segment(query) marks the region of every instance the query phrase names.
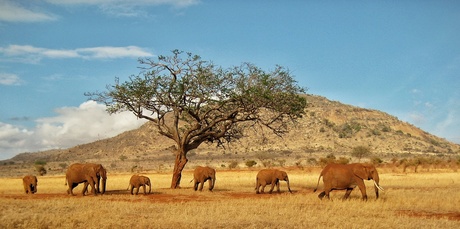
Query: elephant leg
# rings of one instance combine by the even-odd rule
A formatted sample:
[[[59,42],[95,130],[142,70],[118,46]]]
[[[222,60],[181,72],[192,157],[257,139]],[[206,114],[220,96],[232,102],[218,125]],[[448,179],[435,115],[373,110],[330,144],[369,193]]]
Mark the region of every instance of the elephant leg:
[[[141,187],[140,185],[136,187],[136,191],[135,195],[138,195],[139,191]]]
[[[277,192],[280,193],[280,182],[278,181],[276,182]]]
[[[76,195],[73,193],[73,189],[79,184],[75,183],[70,183],[69,181],[69,188],[67,192],[69,193],[67,194]]]
[[[197,191],[199,182],[196,180],[194,182],[194,190]]]
[[[88,184],[88,182],[84,182],[84,186],[82,192],[83,196],[86,194],[89,182]]]
[[[366,201],[367,201],[367,197],[366,188],[364,182],[361,180],[362,181],[358,182],[358,186],[362,194],[362,199]]]
[[[266,184],[263,184],[261,188],[261,193],[264,193],[264,191]]]
[[[277,183],[272,181],[271,184],[269,192],[271,194],[276,184]]]
[[[143,188],[144,194],[147,194],[146,189],[146,185],[144,183]]]
[[[200,182],[199,192],[200,191],[202,191],[204,185],[204,181]]]
[[[134,192],[134,185],[131,185],[130,190],[131,195],[134,195],[133,190]]]
[[[321,201],[326,194],[325,195],[325,191],[321,192],[318,196],[320,200],[321,198]]]
[[[353,188],[348,188],[347,187],[346,192],[343,198],[344,200],[348,199],[349,196],[353,190]]]
[[[209,191],[212,191],[213,188],[212,183],[212,179],[209,179],[208,181],[209,189],[208,187]]]
[[[256,194],[260,194],[259,190],[260,186],[261,185],[257,183],[256,186]]]

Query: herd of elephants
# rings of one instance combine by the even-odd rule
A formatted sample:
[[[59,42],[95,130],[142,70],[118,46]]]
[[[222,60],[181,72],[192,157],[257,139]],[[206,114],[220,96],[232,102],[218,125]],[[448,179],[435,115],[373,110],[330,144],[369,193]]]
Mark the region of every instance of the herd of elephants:
[[[349,164],[342,164],[330,163],[322,171],[319,176],[317,185],[314,191],[317,190],[321,177],[323,178],[324,190],[317,196],[321,199],[325,196],[329,199],[329,193],[333,190],[346,190],[344,199],[348,198],[353,189],[358,186],[362,194],[363,200],[367,200],[366,188],[363,180],[373,180],[377,199],[379,195],[379,190],[383,190],[379,183],[379,175],[374,165],[370,164],[357,163]],[[69,166],[66,173],[66,185],[68,185],[67,193],[73,195],[73,189],[79,184],[84,183],[82,194],[84,195],[87,191],[88,185],[91,186],[93,195],[97,195],[97,193],[105,194],[107,176],[106,170],[101,164],[87,163],[76,163]],[[280,180],[286,181],[289,192],[291,192],[288,175],[285,171],[274,169],[261,169],[256,176],[256,185],[255,189],[257,194],[264,193],[264,189],[266,185],[271,185],[269,193],[271,193],[276,185],[277,191],[280,192]],[[208,181],[210,192],[214,187],[216,176],[216,172],[214,168],[197,166],[194,172],[194,190],[202,191],[204,183]],[[134,194],[134,189],[136,189],[136,196],[139,192],[139,188],[143,187],[144,194],[147,194],[146,186],[149,186],[148,194],[151,192],[151,183],[148,177],[140,175],[133,175],[129,182],[130,194]],[[23,178],[24,189],[26,194],[32,194],[37,192],[37,177],[32,175],[28,175]]]

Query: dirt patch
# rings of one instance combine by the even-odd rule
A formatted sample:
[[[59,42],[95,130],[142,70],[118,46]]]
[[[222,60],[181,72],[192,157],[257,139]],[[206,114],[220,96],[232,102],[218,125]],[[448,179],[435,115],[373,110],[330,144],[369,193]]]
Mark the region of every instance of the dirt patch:
[[[397,214],[400,215],[404,215],[412,217],[426,218],[429,219],[445,219],[457,221],[460,221],[460,212],[439,213],[434,212],[420,211],[404,210],[400,210],[402,211],[397,211]]]

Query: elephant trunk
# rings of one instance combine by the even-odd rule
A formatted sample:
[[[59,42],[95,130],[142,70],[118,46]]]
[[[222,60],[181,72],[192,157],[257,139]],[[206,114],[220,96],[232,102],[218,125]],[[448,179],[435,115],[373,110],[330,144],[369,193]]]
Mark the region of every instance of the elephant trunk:
[[[211,191],[214,187],[216,178],[214,177],[212,177],[212,180],[210,189]]]
[[[289,192],[292,193],[291,188],[290,190],[290,185],[288,177],[286,177],[286,180]]]

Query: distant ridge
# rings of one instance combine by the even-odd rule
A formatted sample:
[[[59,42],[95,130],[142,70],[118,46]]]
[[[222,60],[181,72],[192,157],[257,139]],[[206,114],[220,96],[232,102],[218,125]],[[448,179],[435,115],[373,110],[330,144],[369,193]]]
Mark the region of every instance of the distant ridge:
[[[292,130],[281,139],[267,131],[262,132],[249,130],[246,137],[238,142],[228,145],[224,150],[213,145],[204,144],[189,154],[190,164],[197,163],[215,164],[215,166],[224,165],[230,161],[235,160],[242,164],[244,160],[253,159],[263,159],[264,155],[274,154],[279,158],[287,158],[286,164],[301,160],[314,155],[324,155],[328,154],[343,155],[348,155],[355,146],[368,146],[374,155],[384,158],[412,155],[428,155],[449,156],[460,155],[460,146],[426,132],[408,123],[399,120],[395,117],[380,111],[361,108],[329,100],[324,97],[313,95],[305,95],[308,104],[305,116],[292,126]],[[159,135],[151,123],[147,123],[137,129],[128,131],[114,137],[72,147],[67,149],[51,150],[33,153],[23,153],[3,162],[3,164],[23,164],[32,163],[38,160],[45,161],[56,168],[62,167],[73,162],[92,161],[103,162],[114,169],[144,167],[159,169],[163,166],[167,167],[172,165],[174,144],[172,140]]]

